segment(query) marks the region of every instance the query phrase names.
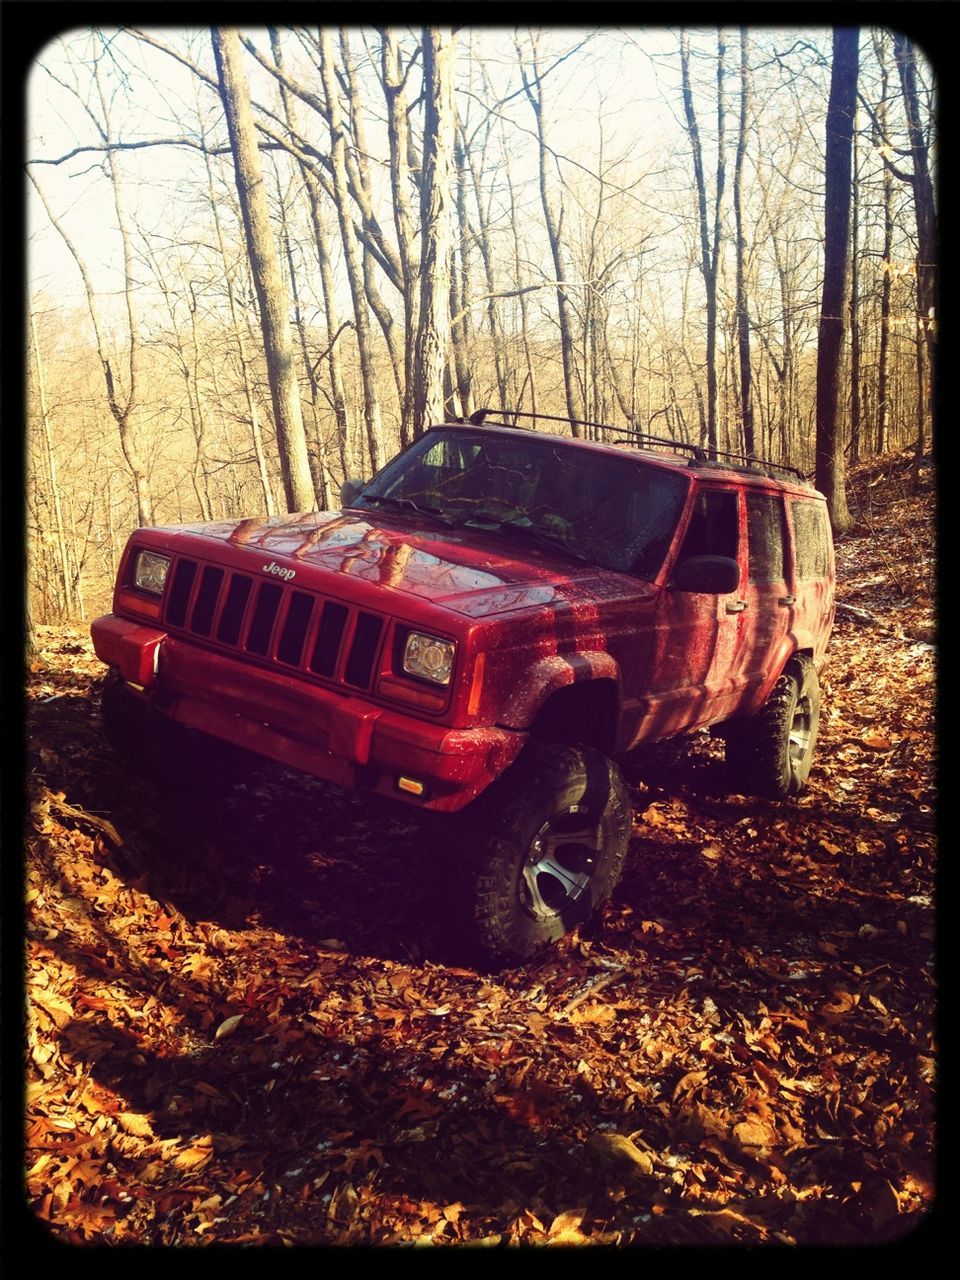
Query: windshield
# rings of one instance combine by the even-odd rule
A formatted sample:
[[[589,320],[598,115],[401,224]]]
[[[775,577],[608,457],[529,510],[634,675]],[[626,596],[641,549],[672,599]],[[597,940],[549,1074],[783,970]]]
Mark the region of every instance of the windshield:
[[[518,439],[485,432],[431,430],[379,473],[356,500],[353,507],[420,511],[446,523],[529,539],[607,568],[653,578],[662,564],[683,505],[687,478],[625,458],[608,457],[543,438]]]

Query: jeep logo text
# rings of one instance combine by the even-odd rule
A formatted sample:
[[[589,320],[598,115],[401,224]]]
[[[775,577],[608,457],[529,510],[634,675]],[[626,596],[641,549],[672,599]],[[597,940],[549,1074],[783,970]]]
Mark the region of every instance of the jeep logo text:
[[[295,575],[296,571],[278,565],[274,560],[269,563],[262,566],[262,571],[268,573],[278,576],[287,581],[291,580]]]

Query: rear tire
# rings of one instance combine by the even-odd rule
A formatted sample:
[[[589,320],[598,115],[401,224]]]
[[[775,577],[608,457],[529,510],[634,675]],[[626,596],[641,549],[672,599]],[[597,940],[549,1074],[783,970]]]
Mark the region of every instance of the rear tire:
[[[473,940],[486,959],[497,964],[523,962],[579,925],[595,918],[619,881],[629,841],[631,818],[628,792],[618,767],[599,751],[532,742],[508,772],[463,813],[470,850],[465,877],[467,915]]]
[[[744,793],[779,799],[801,793],[807,781],[818,732],[821,701],[819,681],[813,661],[807,655],[795,655],[788,664],[761,710],[747,720],[730,722],[725,727],[727,761],[738,785]]]

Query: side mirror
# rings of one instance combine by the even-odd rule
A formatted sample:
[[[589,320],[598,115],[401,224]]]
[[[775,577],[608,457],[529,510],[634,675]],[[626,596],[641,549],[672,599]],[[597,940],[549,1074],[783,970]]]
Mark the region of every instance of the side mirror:
[[[340,500],[341,508],[346,508],[352,505],[365,486],[365,482],[361,479],[355,478],[346,478],[340,488]]]
[[[673,589],[680,591],[713,594],[718,595],[727,594],[737,590],[740,582],[740,568],[737,561],[729,557],[709,555],[696,555],[681,561],[676,565],[671,583]]]

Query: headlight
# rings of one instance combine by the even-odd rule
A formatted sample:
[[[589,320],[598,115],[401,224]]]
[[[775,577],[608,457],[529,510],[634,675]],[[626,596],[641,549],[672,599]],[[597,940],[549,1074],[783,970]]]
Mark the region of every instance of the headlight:
[[[406,641],[403,658],[403,669],[406,673],[426,679],[441,685],[447,685],[450,680],[455,650],[455,643],[421,633],[411,632]]]
[[[162,594],[171,558],[146,551],[140,551],[136,558],[134,574],[134,583],[137,588],[158,595]]]

